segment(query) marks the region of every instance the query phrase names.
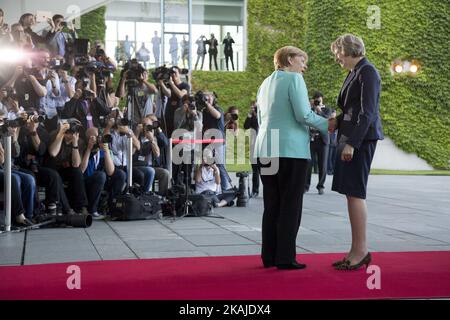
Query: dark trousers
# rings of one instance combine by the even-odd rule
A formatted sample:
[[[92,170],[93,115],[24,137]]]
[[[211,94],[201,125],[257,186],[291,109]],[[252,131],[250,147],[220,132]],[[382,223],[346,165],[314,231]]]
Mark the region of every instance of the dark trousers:
[[[87,208],[89,213],[93,213],[97,212],[101,194],[104,188],[107,178],[107,174],[102,170],[100,171],[96,171],[90,176],[84,178],[86,191],[88,202]]]
[[[209,68],[211,72],[212,70],[212,61],[214,58],[214,62],[216,70],[218,70],[217,57],[217,51],[213,51],[215,52],[210,52],[209,55]]]
[[[17,179],[13,178],[13,175],[11,178],[11,215],[12,217],[16,217],[22,214],[25,214],[25,209],[24,211],[22,196],[19,183]],[[0,191],[4,192],[4,170],[0,168]],[[3,203],[3,208],[4,206],[5,208],[5,203]],[[2,201],[3,202],[3,198]]]
[[[324,186],[326,178],[327,171],[328,151],[328,145],[324,144],[320,138],[313,141],[310,145],[311,157],[315,156],[317,159],[319,179],[318,180],[317,189],[324,189]],[[309,190],[311,182],[311,178],[313,166],[311,161],[308,161],[308,167],[306,177],[305,190]]]
[[[258,164],[252,164],[252,172],[253,170],[252,177],[252,193],[259,193],[260,175],[260,169]]]
[[[336,157],[336,152],[337,148],[335,145],[331,145],[330,143],[329,148],[327,163],[327,173],[331,175],[332,174],[334,173],[334,169]]]
[[[279,169],[277,173],[273,175],[261,175],[263,186],[264,208],[262,227],[262,249],[261,256],[264,263],[271,264],[289,264],[296,261],[296,239],[301,220],[302,212],[303,193],[307,167],[307,159],[279,158]],[[267,166],[260,164],[262,168]]]
[[[227,54],[225,54],[226,67],[228,71],[229,70],[229,66],[228,61],[230,58],[232,66],[232,70],[234,71],[233,53],[232,52]]]
[[[59,203],[61,206],[64,213],[67,213],[70,209],[70,205],[64,189],[63,182],[61,177],[57,171],[53,169],[45,167],[39,167],[37,172],[34,173],[36,178],[36,184],[41,187],[45,187],[45,201],[44,201],[47,206],[51,203]]]
[[[111,207],[113,199],[115,198],[123,192],[126,186],[127,182],[127,174],[126,167],[118,168],[117,166],[112,176],[108,177],[106,182],[105,189],[108,191],[109,195],[108,203],[110,207]]]
[[[87,207],[88,203],[88,199],[87,199],[84,181],[84,177],[80,169],[81,168],[77,168],[70,167],[68,168],[62,168],[58,170],[58,171],[61,176],[62,180],[68,182],[68,187],[67,192],[69,200],[71,207],[77,211],[84,207]]]

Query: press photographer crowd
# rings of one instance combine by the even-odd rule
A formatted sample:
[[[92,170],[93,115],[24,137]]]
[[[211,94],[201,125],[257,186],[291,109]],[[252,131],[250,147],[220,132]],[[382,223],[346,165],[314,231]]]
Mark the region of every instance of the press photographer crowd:
[[[90,216],[94,219],[103,219],[118,207],[117,199],[132,191],[136,196],[151,195],[160,203],[173,203],[162,207],[168,214],[185,209],[179,199],[193,195],[202,195],[215,207],[232,206],[246,190],[244,186],[234,187],[224,164],[226,146],[225,131],[230,130],[237,135],[239,128],[239,109],[232,105],[225,114],[219,104],[215,92],[192,92],[186,78],[189,71],[175,66],[170,67],[162,66],[150,71],[146,69],[135,59],[130,59],[121,70],[117,88],[113,84],[113,75],[118,69],[116,62],[106,54],[103,45],[97,42],[91,46],[87,39],[78,39],[74,26],[61,15],[56,14],[46,22],[50,25],[40,34],[33,31],[37,18],[31,13],[23,14],[18,22],[10,26],[4,22],[4,12],[0,10],[0,136],[11,136],[11,204],[12,222],[19,227],[30,227],[39,222],[39,215],[67,216],[74,215]],[[319,183],[317,187],[321,195],[327,169],[329,138],[311,131],[311,149],[318,159]],[[253,129],[252,146],[258,127],[256,102],[245,120],[244,129]],[[323,105],[319,92],[312,101],[312,108],[325,117],[334,116],[333,111]],[[259,194],[259,168],[254,160],[251,197]],[[0,142],[0,187],[3,191],[5,152],[4,147]],[[172,161],[169,138],[173,138],[173,149],[185,162]],[[206,137],[219,141],[212,144],[192,141]],[[120,99],[126,99],[125,110],[119,108]],[[194,160],[199,147],[202,155],[199,161]],[[126,185],[131,171],[133,186]],[[39,196],[39,190],[45,190],[45,197]],[[132,161],[132,170],[128,169],[128,162]],[[237,176],[243,178],[248,175],[241,173]]]

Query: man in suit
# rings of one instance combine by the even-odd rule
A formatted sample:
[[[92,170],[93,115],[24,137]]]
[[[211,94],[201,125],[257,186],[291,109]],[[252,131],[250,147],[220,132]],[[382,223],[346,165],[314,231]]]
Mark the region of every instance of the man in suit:
[[[311,128],[310,131],[310,142],[311,158],[315,158],[317,160],[319,177],[317,187],[318,192],[321,196],[324,192],[324,185],[326,178],[328,153],[329,137],[328,133],[323,134],[318,130]],[[332,110],[323,104],[323,94],[320,92],[316,92],[313,97],[313,111],[320,116],[329,119],[331,115]],[[309,161],[305,186],[305,192],[308,192],[311,183],[312,167],[312,161]]]

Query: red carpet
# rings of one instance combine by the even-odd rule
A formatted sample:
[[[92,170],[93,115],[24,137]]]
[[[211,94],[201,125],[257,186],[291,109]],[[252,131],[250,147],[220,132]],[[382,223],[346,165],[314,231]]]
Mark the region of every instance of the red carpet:
[[[433,252],[373,253],[373,264],[381,268],[381,290],[368,290],[366,281],[371,275],[363,268],[357,271],[336,271],[330,266],[331,262],[342,258],[344,254],[299,254],[299,261],[307,264],[307,269],[281,271],[274,268],[263,269],[258,256],[216,257],[105,261],[39,265],[15,267],[0,267],[0,300],[13,299],[153,299],[176,300],[272,300],[323,299],[374,299],[397,298],[437,298],[450,297],[450,251]],[[81,268],[81,290],[67,290],[66,281],[70,275],[66,273],[67,266],[75,264]]]

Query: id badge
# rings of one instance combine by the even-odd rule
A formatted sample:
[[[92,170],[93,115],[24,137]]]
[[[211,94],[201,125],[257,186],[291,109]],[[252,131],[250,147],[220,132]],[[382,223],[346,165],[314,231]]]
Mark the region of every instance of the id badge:
[[[145,157],[143,156],[139,156],[138,159],[140,161],[145,161]]]
[[[29,95],[27,92],[24,96],[25,101],[28,101],[29,99]]]
[[[93,118],[92,115],[87,115],[86,118],[88,121],[92,121]]]

